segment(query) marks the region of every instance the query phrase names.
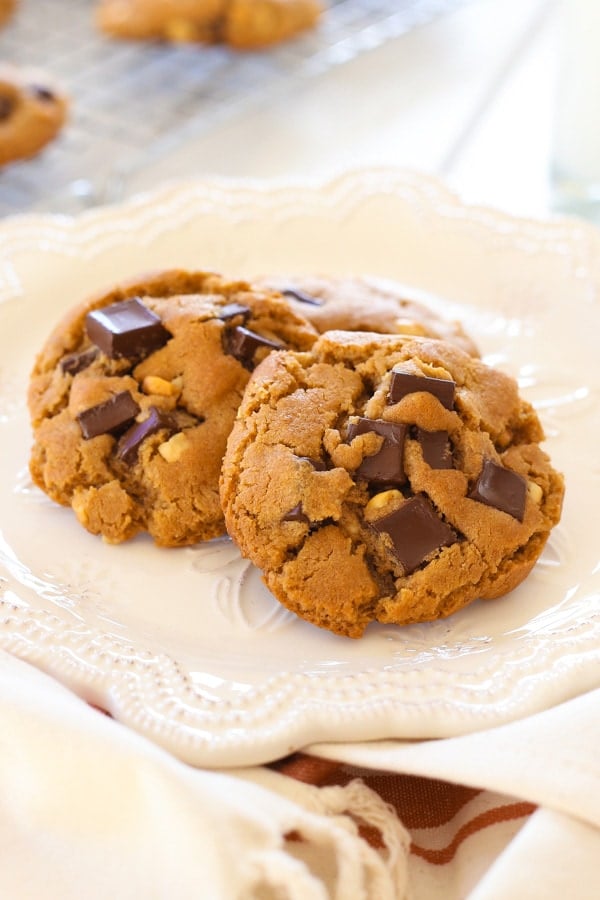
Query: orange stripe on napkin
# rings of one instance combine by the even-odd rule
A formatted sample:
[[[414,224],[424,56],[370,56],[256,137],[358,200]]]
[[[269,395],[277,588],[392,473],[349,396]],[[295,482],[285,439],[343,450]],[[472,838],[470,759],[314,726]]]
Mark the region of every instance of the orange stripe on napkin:
[[[536,809],[536,805],[526,802],[520,802],[492,808],[476,816],[460,827],[449,844],[445,848],[436,849],[423,847],[411,842],[411,853],[424,859],[431,864],[442,865],[451,862],[460,846],[466,838],[486,828],[503,822],[525,817],[531,815]]]
[[[477,814],[462,823],[452,835],[452,820],[469,802],[483,792],[479,789],[423,777],[364,769],[300,753],[296,753],[269,765],[272,769],[302,782],[321,787],[333,785],[343,786],[358,777],[395,809],[399,818],[410,831],[426,829],[431,831],[432,837],[449,841],[441,848],[428,848],[413,840],[410,852],[434,865],[444,865],[451,862],[463,842],[469,837],[488,827],[528,816],[535,811],[536,805],[526,802],[504,803]],[[360,834],[372,846],[379,849],[384,847],[380,832],[375,828],[356,821]],[[297,839],[297,835],[291,834],[288,839]]]
[[[358,777],[395,808],[406,827],[415,829],[437,827],[448,822],[472,799],[480,793],[478,789],[423,777],[363,769],[345,765],[339,762],[297,753],[270,765],[280,773],[300,781],[322,787],[332,785],[344,786],[353,779]]]

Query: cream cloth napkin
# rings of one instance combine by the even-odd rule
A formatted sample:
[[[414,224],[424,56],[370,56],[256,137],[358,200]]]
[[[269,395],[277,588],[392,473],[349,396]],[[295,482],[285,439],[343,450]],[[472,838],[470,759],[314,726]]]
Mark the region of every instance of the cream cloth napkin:
[[[600,690],[523,721],[484,733],[441,741],[376,743],[365,745],[322,745],[314,750],[358,766],[425,775],[480,787],[541,804],[522,828],[514,829],[491,857],[491,835],[484,832],[465,843],[459,866],[428,873],[408,856],[409,836],[393,810],[357,778],[345,787],[314,788],[262,767],[216,772],[192,769],[139,735],[93,709],[52,679],[25,663],[0,652],[0,897],[12,900],[179,898],[290,900],[397,900],[529,898],[597,898],[600,894],[600,715]],[[357,820],[379,830],[384,845],[377,851],[358,835]]]
[[[0,898],[8,900],[162,900],[262,898],[300,900],[367,900],[392,900],[405,894],[408,835],[380,798],[359,783],[323,793],[309,785],[301,786],[291,801],[281,792],[228,773],[194,770],[149,741],[92,708],[50,678],[23,662],[0,652]],[[348,810],[359,810],[362,818],[384,831],[388,851],[379,853],[361,839]],[[292,833],[302,838],[303,847],[316,854],[328,876],[327,884],[287,847],[284,835]]]

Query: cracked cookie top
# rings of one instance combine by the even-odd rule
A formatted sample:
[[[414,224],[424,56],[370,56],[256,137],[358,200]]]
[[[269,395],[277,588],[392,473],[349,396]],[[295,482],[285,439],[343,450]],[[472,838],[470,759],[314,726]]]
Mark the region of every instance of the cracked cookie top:
[[[303,315],[322,333],[331,330],[366,331],[413,336],[426,336],[449,341],[474,356],[480,356],[477,347],[458,321],[439,315],[432,307],[432,297],[428,306],[426,295],[401,285],[395,285],[392,281],[365,277],[331,277],[312,275],[279,276],[262,276],[252,282],[259,286],[278,290],[299,314]]]
[[[342,635],[359,637],[370,621],[403,624],[445,617],[478,598],[496,598],[515,588],[530,571],[560,515],[564,482],[539,446],[544,434],[533,408],[519,396],[515,381],[445,341],[333,330],[321,336],[309,352],[275,352],[254,371],[227,445],[221,480],[221,497],[228,530],[246,556],[263,570],[265,583],[282,604],[312,623]]]
[[[222,534],[225,528],[217,490],[221,461],[238,406],[253,368],[273,349],[310,347],[316,336],[314,330],[275,295],[211,273],[174,270],[134,281],[83,303],[67,315],[50,336],[35,362],[27,397],[35,436],[29,466],[34,481],[57,503],[71,505],[82,525],[111,542],[121,542],[146,529],[160,546],[186,545]]]

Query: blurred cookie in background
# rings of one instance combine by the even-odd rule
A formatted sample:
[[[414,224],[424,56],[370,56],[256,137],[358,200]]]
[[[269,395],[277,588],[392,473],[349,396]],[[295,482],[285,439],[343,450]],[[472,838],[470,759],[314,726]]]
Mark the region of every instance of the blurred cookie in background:
[[[17,4],[17,0],[0,0],[0,27],[2,27],[12,14]]]
[[[96,15],[96,21],[99,28],[110,35],[122,38],[191,43],[224,43],[239,49],[257,49],[286,40],[315,25],[323,9],[320,0],[100,0]]]
[[[66,97],[52,84],[46,74],[37,70],[23,69],[5,64],[0,64],[0,166],[21,159],[25,159],[35,155],[58,135],[66,119],[68,106]]]
[[[214,24],[222,18],[228,0],[100,0],[96,13],[96,22],[100,29],[114,37],[143,40],[161,40],[177,42],[212,42],[214,38]]]
[[[284,41],[307,29],[315,26],[324,7],[316,0],[233,0],[228,4],[224,25],[223,38],[226,44],[239,49],[255,49]]]

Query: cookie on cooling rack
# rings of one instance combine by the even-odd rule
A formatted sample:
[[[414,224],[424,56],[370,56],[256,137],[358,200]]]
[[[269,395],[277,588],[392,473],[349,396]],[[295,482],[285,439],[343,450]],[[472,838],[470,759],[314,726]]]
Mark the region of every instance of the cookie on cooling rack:
[[[285,41],[306,30],[315,27],[324,7],[319,0],[232,0],[227,6],[222,32],[224,42],[235,48],[246,50],[256,49]]]
[[[31,378],[28,397],[34,436],[29,469],[36,484],[58,503],[71,506],[82,526],[112,542],[121,542],[141,531],[148,531],[158,545],[171,546],[186,545],[225,533],[218,487],[221,463],[229,433],[251,371],[274,348],[308,349],[317,337],[313,328],[276,295],[211,273],[170,271],[122,285],[75,308],[60,322],[37,357]]]
[[[320,333],[331,330],[368,331],[382,333],[424,336],[447,340],[474,356],[479,356],[478,348],[459,322],[439,316],[427,303],[427,296],[390,281],[366,277],[282,276],[257,277],[255,284],[280,291],[297,311],[310,321]]]
[[[47,75],[41,72],[0,64],[0,166],[21,159],[25,159],[35,155],[57,136],[65,121],[67,113],[67,102],[65,96],[54,86],[50,86]]]
[[[162,0],[100,0],[96,12],[96,21],[100,29],[115,37],[145,40],[154,39],[159,40],[213,42],[215,38],[214,25],[220,19],[226,6],[226,0],[173,0],[169,3]]]
[[[445,341],[333,330],[322,335],[309,352],[275,352],[255,370],[237,415],[223,464],[221,496],[228,531],[247,557],[263,570],[265,583],[280,602],[302,618],[340,635],[359,637],[370,622],[404,624],[446,617],[476,599],[495,599],[516,587],[531,570],[561,512],[563,481],[539,446],[544,434],[533,408],[519,396],[515,381]]]
[[[176,42],[223,43],[241,49],[256,49],[283,41],[315,25],[322,11],[320,0],[173,0],[167,3],[162,0],[101,0],[96,12],[96,21],[101,30],[115,37],[138,39],[152,39]]]

